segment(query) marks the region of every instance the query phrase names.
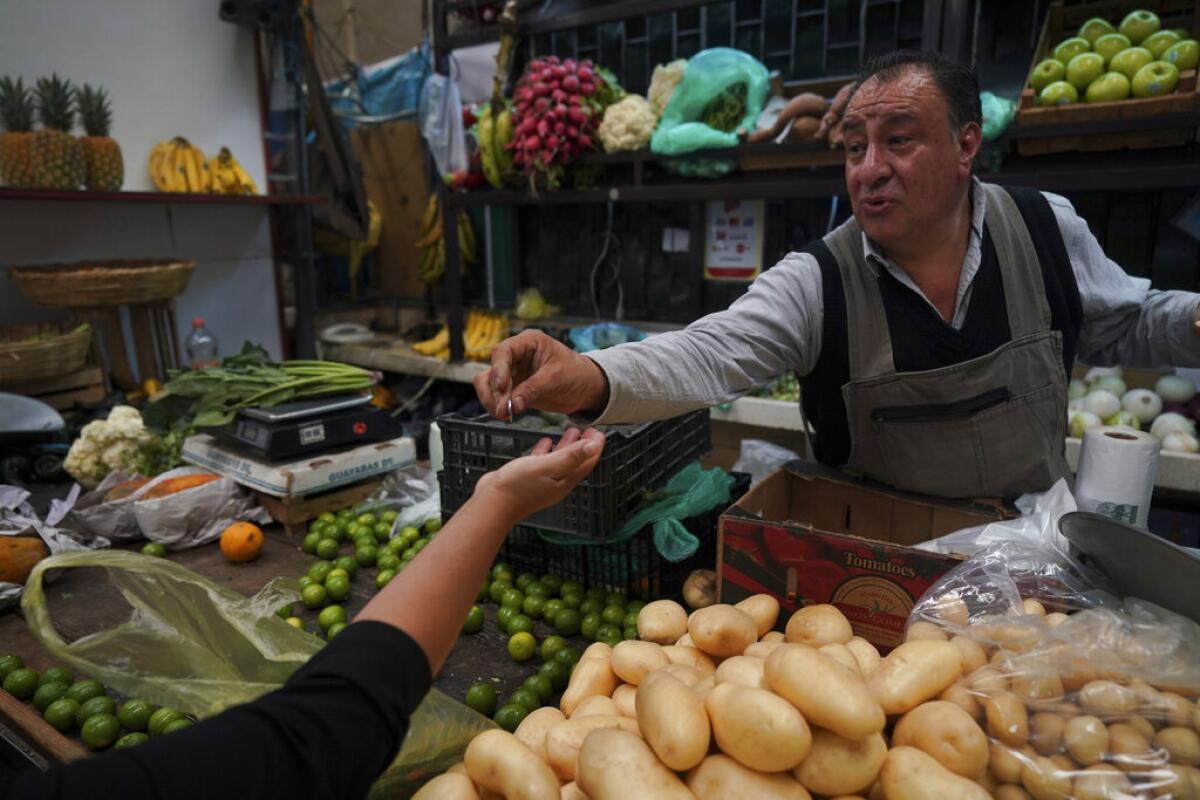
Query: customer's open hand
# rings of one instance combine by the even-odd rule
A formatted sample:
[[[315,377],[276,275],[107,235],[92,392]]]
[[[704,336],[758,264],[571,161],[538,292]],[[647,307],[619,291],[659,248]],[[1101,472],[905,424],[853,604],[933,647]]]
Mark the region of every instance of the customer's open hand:
[[[577,484],[594,469],[603,451],[604,435],[593,428],[582,432],[573,428],[566,431],[556,446],[549,437],[541,439],[529,455],[519,458],[494,471],[483,476],[476,485],[474,496],[494,505],[495,511],[513,523],[563,500]]]

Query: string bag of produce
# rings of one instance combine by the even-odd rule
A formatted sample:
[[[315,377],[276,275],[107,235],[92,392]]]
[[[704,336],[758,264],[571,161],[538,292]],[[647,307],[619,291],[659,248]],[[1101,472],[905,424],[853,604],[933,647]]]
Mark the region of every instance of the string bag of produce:
[[[768,70],[759,62],[744,52],[729,48],[713,48],[699,52],[689,60],[687,68],[665,108],[651,141],[651,152],[664,155],[679,155],[703,149],[733,147],[739,143],[738,131],[752,132],[766,99],[769,88]]]

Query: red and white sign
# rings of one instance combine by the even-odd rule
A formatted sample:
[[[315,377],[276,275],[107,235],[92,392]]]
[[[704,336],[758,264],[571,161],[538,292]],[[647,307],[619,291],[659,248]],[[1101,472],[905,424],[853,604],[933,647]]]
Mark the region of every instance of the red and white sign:
[[[762,266],[762,248],[765,223],[765,202],[760,200],[743,201],[728,200],[708,202],[707,217],[705,267],[705,278],[711,280],[730,280],[751,281],[760,273]]]

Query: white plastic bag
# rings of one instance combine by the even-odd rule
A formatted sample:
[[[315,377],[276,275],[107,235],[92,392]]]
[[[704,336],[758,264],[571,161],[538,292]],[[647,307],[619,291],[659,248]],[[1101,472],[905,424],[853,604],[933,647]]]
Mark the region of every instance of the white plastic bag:
[[[446,76],[434,73],[427,78],[422,92],[420,106],[420,128],[433,156],[439,173],[443,176],[450,176],[469,167],[464,133],[460,95],[457,85]]]
[[[785,464],[800,459],[799,455],[783,447],[763,440],[751,439],[742,439],[738,461],[731,467],[731,471],[751,474],[751,487]]]
[[[992,545],[1010,541],[1045,546],[1062,553],[1069,552],[1068,544],[1058,529],[1058,522],[1063,515],[1077,510],[1077,505],[1065,479],[1060,479],[1045,493],[1024,495],[1015,502],[1022,515],[1019,517],[965,529],[916,545],[920,549],[949,554],[971,556]]]
[[[133,494],[133,516],[138,528],[145,538],[162,544],[172,550],[186,549],[215,540],[233,522],[241,520],[263,523],[270,523],[270,516],[249,493],[229,478],[223,477],[205,484],[159,498],[144,500],[139,499],[157,484],[172,478],[206,472],[194,467],[181,467],[159,475]]]

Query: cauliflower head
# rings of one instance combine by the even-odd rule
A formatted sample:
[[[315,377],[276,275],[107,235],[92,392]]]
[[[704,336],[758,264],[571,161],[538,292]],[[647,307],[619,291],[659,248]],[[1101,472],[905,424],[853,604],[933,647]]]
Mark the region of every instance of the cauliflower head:
[[[657,117],[646,99],[638,95],[630,94],[618,102],[607,107],[598,130],[599,137],[606,152],[612,152],[642,149],[649,143],[657,124]]]
[[[656,117],[660,117],[687,69],[687,60],[680,59],[664,65],[660,64],[655,66],[647,94],[648,100]]]
[[[155,438],[145,427],[141,416],[137,410],[130,406],[114,406],[107,419],[94,421],[87,424],[71,447],[64,463],[64,469],[86,489],[93,489],[112,471],[128,467]]]

